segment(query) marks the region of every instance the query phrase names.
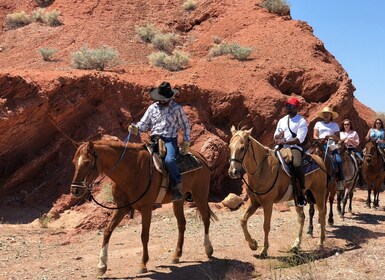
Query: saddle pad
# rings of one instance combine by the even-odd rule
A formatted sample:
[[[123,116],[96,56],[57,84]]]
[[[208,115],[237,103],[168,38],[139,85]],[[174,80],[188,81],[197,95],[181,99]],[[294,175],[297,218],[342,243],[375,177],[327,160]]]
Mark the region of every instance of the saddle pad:
[[[302,164],[305,175],[307,175],[319,169],[320,168],[318,164],[314,161],[310,155],[306,154],[302,161]]]
[[[179,169],[181,174],[187,173],[198,169],[202,167],[202,165],[196,157],[189,153],[185,155],[178,154],[176,158],[177,165]]]

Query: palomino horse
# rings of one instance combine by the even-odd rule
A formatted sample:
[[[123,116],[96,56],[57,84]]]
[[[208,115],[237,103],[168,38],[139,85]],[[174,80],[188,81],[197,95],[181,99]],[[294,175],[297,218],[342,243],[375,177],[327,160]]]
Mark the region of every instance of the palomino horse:
[[[340,192],[337,198],[337,209],[341,216],[344,216],[346,205],[349,197],[349,212],[352,212],[352,201],[354,190],[358,179],[359,171],[356,159],[344,149],[342,149],[340,154],[343,162],[343,171],[345,178],[345,187],[344,192]],[[329,202],[329,206],[328,225],[334,225],[333,212],[333,204],[336,191],[335,187],[337,182],[336,176],[337,166],[330,153],[325,153],[324,148],[325,139],[321,140],[317,139],[312,142],[308,152],[320,156],[324,161],[328,178],[328,186],[327,199]],[[309,213],[310,218],[309,223],[308,234],[312,235],[313,227],[313,222],[312,218],[314,215],[314,206],[310,202]],[[342,202],[342,210],[341,207],[341,200]]]
[[[281,167],[278,158],[275,156],[274,151],[266,147],[250,136],[252,129],[248,130],[236,130],[233,125],[231,129],[232,135],[230,142],[230,166],[228,172],[231,178],[236,179],[242,177],[245,171],[247,174],[247,181],[249,197],[246,210],[240,221],[246,241],[252,250],[256,250],[258,246],[257,242],[251,236],[247,227],[247,221],[255,212],[261,206],[264,212],[264,246],[261,252],[261,257],[266,257],[269,245],[268,237],[270,229],[271,219],[272,215],[273,203],[279,202],[287,197],[287,199],[293,199],[293,194],[286,196],[287,191],[291,183],[291,179]],[[321,226],[319,245],[322,247],[325,239],[325,206],[327,177],[324,171],[318,169],[305,177],[305,181],[306,189],[310,189],[315,199],[319,212],[319,218]],[[301,242],[305,216],[302,207],[296,207],[297,217],[299,228],[298,235],[291,249],[294,252],[299,250]],[[312,159],[325,171],[325,167],[320,157],[316,155],[311,155]]]
[[[93,183],[97,176],[102,173],[109,177],[114,183],[112,190],[112,194],[118,209],[115,209],[107,227],[104,231],[103,241],[98,266],[100,275],[105,273],[107,269],[108,244],[113,231],[127,213],[135,209],[141,213],[142,219],[142,230],[141,237],[143,250],[140,273],[148,271],[146,265],[149,259],[148,246],[152,210],[161,186],[162,174],[156,170],[152,162],[152,157],[143,145],[127,143],[127,145],[106,141],[97,141],[82,144],[77,150],[73,160],[75,167],[75,172],[71,186],[71,193],[76,197],[81,197],[91,192]],[[208,200],[210,181],[210,170],[203,156],[196,152],[192,152],[203,165],[200,169],[182,175],[183,193],[190,192],[202,217],[204,225],[204,240],[205,252],[209,258],[213,253],[213,249],[209,237],[210,219],[218,219],[209,207]],[[173,256],[173,262],[177,263],[182,255],[182,251],[186,221],[184,214],[183,201],[173,202],[173,208],[178,224],[178,238],[176,250]],[[168,204],[171,200],[171,193],[168,192],[162,202]]]
[[[367,199],[366,204],[370,209],[371,205],[371,195],[372,189],[374,196],[373,203],[373,207],[375,208],[379,207],[379,193],[381,189],[381,186],[384,180],[385,176],[385,172],[383,168],[384,165],[383,158],[378,149],[377,143],[373,139],[366,144],[365,149],[364,159],[362,167],[362,172],[363,178],[368,188],[368,195]]]

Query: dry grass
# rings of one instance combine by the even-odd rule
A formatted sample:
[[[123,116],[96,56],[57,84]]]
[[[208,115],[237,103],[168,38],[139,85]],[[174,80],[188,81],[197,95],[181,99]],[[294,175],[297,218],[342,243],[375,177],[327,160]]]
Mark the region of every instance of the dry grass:
[[[99,48],[93,49],[86,47],[88,46],[83,46],[80,50],[75,52],[71,53],[73,67],[79,69],[94,69],[98,70],[103,71],[108,67],[112,67],[118,65],[119,63],[118,59],[119,55],[118,51],[112,48],[107,46],[103,46]]]

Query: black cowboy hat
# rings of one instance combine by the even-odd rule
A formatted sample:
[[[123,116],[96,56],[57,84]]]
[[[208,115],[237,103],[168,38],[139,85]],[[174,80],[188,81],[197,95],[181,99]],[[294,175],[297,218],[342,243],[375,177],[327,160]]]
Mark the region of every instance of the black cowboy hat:
[[[180,91],[176,89],[172,89],[170,83],[166,82],[162,82],[159,86],[158,88],[153,88],[150,90],[150,94],[153,99],[157,101],[166,101],[170,100],[173,96],[179,92]]]

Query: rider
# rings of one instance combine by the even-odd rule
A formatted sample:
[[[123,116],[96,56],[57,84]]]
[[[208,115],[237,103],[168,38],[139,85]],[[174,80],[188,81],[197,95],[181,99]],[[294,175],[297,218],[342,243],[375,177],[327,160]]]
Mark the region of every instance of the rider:
[[[296,200],[297,202],[297,206],[302,207],[306,205],[306,199],[302,191],[305,189],[305,177],[302,165],[303,150],[299,145],[304,142],[308,131],[308,127],[306,121],[302,116],[297,113],[301,105],[299,100],[295,97],[290,97],[287,101],[285,107],[288,114],[279,120],[274,134],[274,138],[277,145],[282,145],[291,149],[293,157],[293,164],[295,175],[299,183],[300,190],[296,190],[297,194]]]
[[[349,119],[344,119],[340,125],[340,136],[341,144],[345,144],[344,145],[349,152],[353,152],[358,157],[361,162],[363,161],[363,158],[360,150],[358,150],[358,146],[360,142],[359,136],[357,132],[353,129],[353,125]]]
[[[165,159],[165,164],[169,173],[171,181],[171,186],[173,193],[172,201],[179,201],[183,198],[181,191],[182,190],[181,175],[176,163],[176,158],[178,147],[177,135],[179,128],[183,130],[183,142],[180,153],[184,154],[188,153],[190,145],[190,125],[182,106],[176,103],[173,98],[179,91],[176,89],[171,88],[170,82],[162,82],[157,88],[153,88],[150,90],[150,94],[155,103],[151,104],[139,122],[135,124],[131,124],[128,128],[135,136],[139,131],[141,132],[151,130],[151,137],[155,137],[157,136],[164,141],[167,152]]]
[[[335,160],[338,167],[337,175],[339,179],[338,183],[336,185],[336,190],[340,191],[344,190],[344,184],[343,186],[345,180],[342,168],[342,160],[337,147],[334,145],[340,141],[340,131],[339,127],[337,123],[332,120],[338,118],[338,113],[333,111],[330,107],[326,106],[316,116],[323,118],[323,121],[319,121],[315,124],[313,132],[313,139],[325,139],[328,141],[328,145],[325,145],[325,147],[333,147],[332,154]]]
[[[384,170],[385,168],[385,156],[384,152],[385,146],[385,132],[384,125],[382,119],[378,118],[374,121],[372,128],[370,128],[366,136],[366,141],[375,140],[377,144],[377,146],[384,160]]]

